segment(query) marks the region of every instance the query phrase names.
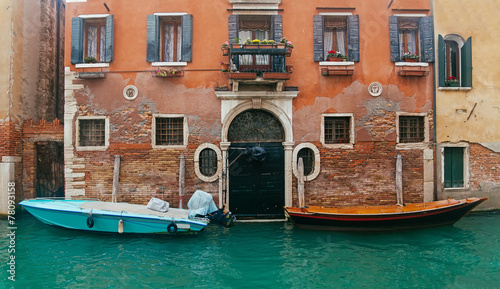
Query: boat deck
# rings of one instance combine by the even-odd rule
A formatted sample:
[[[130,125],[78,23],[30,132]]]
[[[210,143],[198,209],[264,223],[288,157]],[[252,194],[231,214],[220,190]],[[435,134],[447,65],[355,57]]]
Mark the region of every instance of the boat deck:
[[[456,200],[454,199],[423,203],[410,203],[403,206],[397,205],[373,206],[338,207],[309,206],[305,208],[287,207],[287,211],[291,212],[313,214],[317,213],[322,214],[362,215],[368,215],[389,214],[410,212],[425,211],[461,204],[465,201],[467,202],[477,200],[477,197],[465,200]]]
[[[169,208],[167,212],[161,212],[148,209],[145,205],[141,205],[124,203],[113,203],[107,202],[93,201],[91,202],[86,202],[82,203],[79,207],[83,209],[102,210],[120,213],[123,211],[129,213],[135,214],[152,215],[161,217],[172,218],[170,217],[179,218],[183,218],[188,219],[189,215],[189,211],[184,209]]]

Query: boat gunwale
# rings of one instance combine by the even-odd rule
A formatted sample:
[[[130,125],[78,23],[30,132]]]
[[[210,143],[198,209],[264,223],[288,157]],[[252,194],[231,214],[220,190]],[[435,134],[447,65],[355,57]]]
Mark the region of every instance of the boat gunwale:
[[[387,216],[391,216],[400,215],[407,216],[420,215],[428,213],[431,213],[435,211],[443,211],[449,208],[455,209],[455,207],[470,204],[483,202],[487,198],[475,198],[471,200],[473,201],[468,202],[467,199],[455,200],[459,203],[448,205],[446,205],[435,208],[426,209],[422,210],[395,212],[387,213],[377,213],[375,214],[371,213],[367,214],[361,213],[338,213],[320,212],[290,211],[287,209],[292,208],[301,209],[303,208],[289,207],[284,207],[288,214],[315,216],[316,215],[341,216],[355,216],[366,217]]]

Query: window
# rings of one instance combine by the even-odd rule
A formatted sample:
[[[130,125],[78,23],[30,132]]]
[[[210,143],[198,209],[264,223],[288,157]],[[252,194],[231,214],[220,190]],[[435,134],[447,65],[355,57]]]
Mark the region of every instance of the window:
[[[78,149],[83,150],[99,150],[106,149],[109,145],[109,120],[105,117],[95,117],[79,117],[76,122],[76,126],[77,136],[76,145]]]
[[[194,158],[195,172],[198,178],[205,182],[212,182],[217,180],[222,170],[222,154],[220,150],[216,145],[208,143],[204,143],[197,148],[194,154]]]
[[[358,15],[348,15],[336,13],[326,13],[318,15],[314,15],[313,21],[314,23],[314,61],[324,61],[330,50],[338,51],[344,55],[347,56],[349,61],[359,61],[359,19]]]
[[[249,39],[253,40],[254,39],[262,40],[266,39],[270,39],[271,33],[271,16],[245,16],[243,15],[239,17],[239,29],[238,36],[241,40],[243,42]],[[240,55],[239,58],[239,64],[244,65],[269,66],[269,55]],[[240,69],[244,69],[244,68],[240,66]]]
[[[298,163],[300,158],[304,159],[303,160],[304,168],[304,181],[310,181],[315,179],[319,175],[320,171],[320,153],[318,149],[314,144],[310,143],[302,143],[294,147],[292,160],[293,164],[292,169],[294,174],[298,179]]]
[[[390,36],[390,45],[391,61],[396,62],[403,61],[403,55],[408,54],[417,55],[420,62],[433,62],[435,58],[434,51],[434,30],[432,17],[425,17],[425,14],[420,17],[413,17],[402,15],[396,16],[389,16]]]
[[[331,144],[350,143],[350,117],[325,117],[324,124],[324,139],[326,144]]]
[[[307,176],[311,174],[314,170],[314,166],[315,158],[313,150],[309,148],[302,148],[298,153],[297,157],[297,161],[302,158],[304,167],[304,175]]]
[[[413,143],[424,142],[425,138],[425,125],[423,116],[399,116],[399,143]]]
[[[464,87],[472,87],[472,68],[471,37],[466,41],[459,35],[452,34],[444,36],[438,35],[439,76],[439,87],[455,86]],[[455,82],[451,82],[448,80],[456,80]]]
[[[201,151],[199,158],[199,162],[200,170],[201,174],[202,174],[207,177],[214,176],[217,171],[217,156],[216,152],[212,149],[210,148],[206,148]]]
[[[155,139],[155,143],[157,146],[176,145],[184,145],[184,117],[155,117],[156,122],[155,131],[156,129]]]
[[[464,188],[464,153],[465,147],[444,147],[444,188]]]
[[[103,15],[84,15],[72,18],[71,52],[71,64],[77,64],[85,62],[85,59],[91,57],[102,63],[108,63],[112,61],[113,57],[113,45],[114,23],[114,16],[105,14]]]
[[[147,61],[152,63],[157,62],[182,63],[192,61],[192,15],[184,13],[156,13],[153,15],[148,15],[147,20]]]

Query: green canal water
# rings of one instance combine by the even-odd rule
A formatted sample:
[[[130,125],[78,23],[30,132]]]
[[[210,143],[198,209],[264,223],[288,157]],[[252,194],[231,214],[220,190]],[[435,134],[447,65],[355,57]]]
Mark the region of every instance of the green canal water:
[[[500,288],[500,211],[471,213],[453,226],[449,226],[411,231],[377,234],[313,231],[297,229],[291,223],[240,223],[229,229],[211,225],[195,237],[156,238],[120,236],[93,234],[56,228],[41,223],[26,212],[16,215],[15,252],[9,252],[10,237],[7,220],[0,220],[1,239],[0,256],[2,264],[0,288],[273,288]],[[15,281],[9,280],[8,263],[10,256],[15,256]]]

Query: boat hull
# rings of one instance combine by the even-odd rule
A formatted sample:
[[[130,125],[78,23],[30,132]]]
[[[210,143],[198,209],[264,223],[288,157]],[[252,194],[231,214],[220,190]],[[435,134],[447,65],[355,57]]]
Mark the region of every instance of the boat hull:
[[[153,213],[149,215],[114,211],[95,209],[81,208],[84,204],[88,207],[92,207],[90,201],[66,200],[25,200],[20,203],[28,212],[41,221],[46,224],[71,229],[86,231],[108,233],[139,234],[176,234],[195,233],[201,231],[208,223],[208,221],[162,216],[158,216]]]
[[[311,212],[306,209],[290,208],[285,208],[286,214],[298,228],[325,230],[356,231],[372,231],[403,230],[448,225],[454,224],[456,222],[482,202],[486,200],[486,198],[479,199],[475,198],[470,200],[460,200],[456,203],[452,205],[429,209],[425,209],[413,211],[373,214],[342,214]]]

